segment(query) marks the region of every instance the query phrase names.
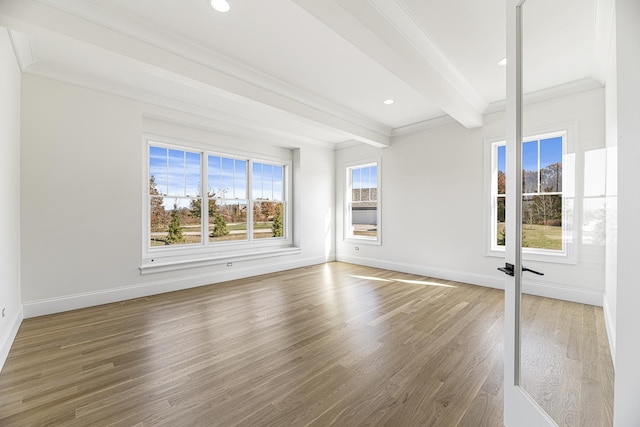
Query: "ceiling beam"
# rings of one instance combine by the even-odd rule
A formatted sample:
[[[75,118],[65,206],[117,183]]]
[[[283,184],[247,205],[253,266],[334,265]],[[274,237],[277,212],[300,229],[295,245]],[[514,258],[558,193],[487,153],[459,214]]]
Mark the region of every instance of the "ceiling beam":
[[[139,63],[140,67],[175,82],[193,87],[199,87],[211,94],[235,102],[253,106],[257,105],[277,110],[284,114],[320,127],[343,133],[346,140],[353,139],[378,147],[389,147],[391,129],[380,130],[381,126],[376,123],[366,127],[358,118],[346,116],[343,111],[318,108],[297,98],[263,86],[230,73],[222,71],[168,49],[151,44],[146,41],[94,23],[71,14],[32,0],[5,0],[0,11],[0,25],[34,36],[53,33],[103,49]]]
[[[430,38],[404,5],[396,0],[292,0],[297,4],[406,83],[464,126],[471,128],[482,126],[482,115],[488,103],[471,85]]]

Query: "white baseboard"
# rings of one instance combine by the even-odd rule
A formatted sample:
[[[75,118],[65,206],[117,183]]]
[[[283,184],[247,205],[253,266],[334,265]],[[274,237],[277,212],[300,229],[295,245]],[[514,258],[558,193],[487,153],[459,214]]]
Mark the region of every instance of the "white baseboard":
[[[67,311],[143,297],[163,293],[181,290],[238,279],[313,265],[335,260],[335,256],[329,255],[325,257],[316,257],[278,263],[273,261],[265,265],[244,268],[240,268],[222,272],[196,275],[186,275],[176,279],[167,279],[128,286],[114,288],[102,291],[78,294],[34,301],[23,302],[24,317],[28,318]]]
[[[605,325],[609,344],[610,351],[612,359],[614,369],[615,371],[616,339],[616,327],[615,320],[612,313],[611,308],[606,298],[603,298],[603,309]]]
[[[461,272],[394,262],[365,258],[337,255],[337,260],[339,261],[419,275],[477,285],[499,289],[504,289],[504,279],[488,275]],[[523,293],[596,306],[603,306],[603,292],[571,288],[561,284],[533,282],[524,280],[523,285]]]
[[[487,275],[472,274],[435,268],[395,262],[386,261],[375,259],[347,256],[337,255],[338,261],[378,268],[436,278],[455,281],[465,283],[475,284],[498,289],[504,289],[504,280]]]
[[[9,353],[23,319],[23,310],[20,306],[17,312],[10,321],[10,326],[4,335],[0,339],[0,372],[1,372]]]

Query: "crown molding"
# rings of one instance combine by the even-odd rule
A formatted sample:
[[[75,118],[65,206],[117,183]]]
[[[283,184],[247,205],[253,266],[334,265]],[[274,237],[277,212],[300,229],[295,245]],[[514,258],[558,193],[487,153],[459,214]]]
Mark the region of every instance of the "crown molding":
[[[362,143],[358,141],[354,140],[349,140],[336,144],[335,146],[335,150],[337,151],[346,149],[362,145]]]
[[[547,101],[565,96],[567,96],[604,87],[602,83],[590,77],[548,88],[529,93],[523,95],[523,105],[529,105]],[[500,100],[490,104],[485,113],[488,114],[505,111],[506,109],[506,100]]]
[[[392,142],[395,138],[403,136],[420,132],[437,127],[457,122],[451,117],[446,115],[431,119],[396,128],[392,130]]]
[[[30,36],[21,32],[10,29],[7,30],[19,65],[22,72],[25,72],[29,67],[37,62],[37,59],[35,54]]]

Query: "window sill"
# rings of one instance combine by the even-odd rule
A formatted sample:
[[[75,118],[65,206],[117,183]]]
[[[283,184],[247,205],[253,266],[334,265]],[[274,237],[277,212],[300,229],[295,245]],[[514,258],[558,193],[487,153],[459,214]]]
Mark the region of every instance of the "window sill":
[[[380,246],[381,244],[381,240],[379,239],[356,238],[354,238],[356,237],[348,237],[344,238],[345,243],[360,245],[360,244],[369,245]]]
[[[523,251],[522,258],[524,261],[545,262],[563,264],[577,264],[576,256],[571,256],[571,250],[569,254],[562,252],[554,253],[532,252],[527,252]],[[484,255],[488,257],[505,258],[505,250],[488,250]]]
[[[275,257],[298,254],[302,252],[301,248],[297,247],[287,247],[285,248],[277,248],[247,253],[220,255],[184,260],[166,260],[161,262],[157,262],[152,260],[144,260],[142,265],[139,267],[140,275],[168,272],[178,270],[217,265],[235,262],[246,261]]]

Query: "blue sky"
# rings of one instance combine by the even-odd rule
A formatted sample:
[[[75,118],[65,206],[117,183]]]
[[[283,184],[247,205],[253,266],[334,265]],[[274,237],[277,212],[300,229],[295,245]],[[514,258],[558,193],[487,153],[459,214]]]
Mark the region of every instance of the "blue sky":
[[[166,194],[170,196],[195,196],[199,195],[200,181],[200,154],[189,152],[158,147],[150,146],[149,157],[150,176],[154,176],[158,192],[162,194]]]
[[[352,189],[373,188],[377,188],[377,165],[364,167],[352,169]]]
[[[208,156],[208,188],[215,193],[216,197],[222,197],[234,199],[247,199],[247,162],[244,160],[234,159],[217,156]]]
[[[183,197],[192,197],[200,195],[200,176],[201,154],[193,152],[150,146],[149,151],[149,175],[155,177],[156,187],[159,193],[170,196]],[[208,179],[209,190],[215,192],[216,196],[232,199],[244,199],[248,197],[247,180],[247,160],[242,160],[210,155],[207,159]],[[254,162],[252,172],[253,180],[252,187],[254,199],[283,200],[284,166]],[[167,198],[165,205],[174,203]]]
[[[252,184],[253,198],[256,199],[279,200],[283,200],[283,167],[278,165],[273,165],[266,163],[261,163],[253,162],[252,179]]]
[[[540,169],[544,168],[551,164],[562,162],[562,137],[557,137],[540,140]],[[538,141],[525,142],[523,145],[523,169],[529,171],[536,171],[538,168]],[[498,146],[498,171],[506,172],[506,146]]]

